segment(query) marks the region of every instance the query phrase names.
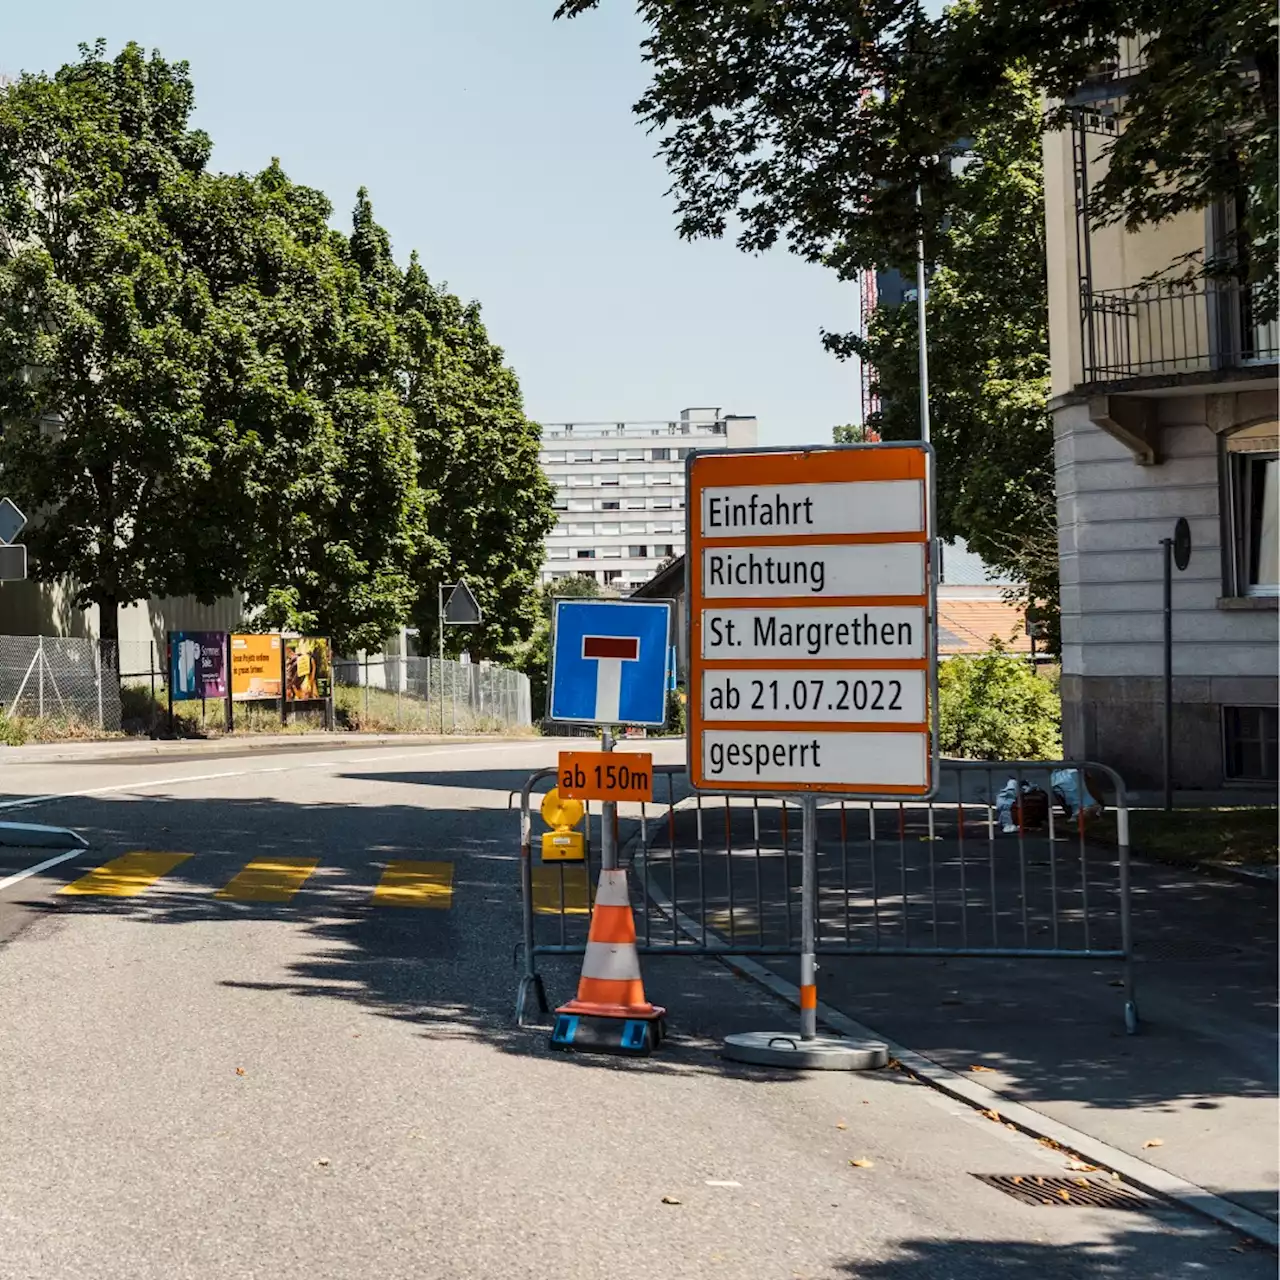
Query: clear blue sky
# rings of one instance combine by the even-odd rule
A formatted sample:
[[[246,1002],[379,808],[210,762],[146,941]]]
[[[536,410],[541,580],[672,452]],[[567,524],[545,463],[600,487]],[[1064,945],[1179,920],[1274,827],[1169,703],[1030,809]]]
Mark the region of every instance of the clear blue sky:
[[[822,350],[819,329],[852,329],[857,319],[857,288],[780,251],[749,258],[728,242],[683,243],[676,237],[666,171],[630,108],[647,83],[638,45],[644,34],[630,0],[605,0],[602,10],[571,22],[552,22],[555,0],[263,0],[194,4],[162,0],[48,0],[9,7],[0,25],[0,71],[51,70],[74,57],[76,43],[105,36],[113,52],[129,38],[190,62],[197,89],[197,124],[212,135],[216,169],[257,172],[276,154],[292,178],[325,190],[344,222],[358,187],[366,184],[400,261],[417,247],[431,276],[481,303],[488,328],[520,376],[531,416],[547,422],[665,418],[692,404],[758,415],[765,444],[829,441],[831,425],[857,418],[857,373]]]

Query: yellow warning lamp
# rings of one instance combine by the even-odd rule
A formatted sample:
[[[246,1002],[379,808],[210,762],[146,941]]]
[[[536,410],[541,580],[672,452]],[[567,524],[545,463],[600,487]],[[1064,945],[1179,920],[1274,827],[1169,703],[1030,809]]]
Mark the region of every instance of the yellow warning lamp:
[[[583,803],[576,799],[560,797],[556,789],[552,789],[544,797],[541,804],[541,816],[553,830],[543,833],[541,841],[541,861],[585,861],[585,843],[583,834],[571,829],[581,821],[585,811]]]

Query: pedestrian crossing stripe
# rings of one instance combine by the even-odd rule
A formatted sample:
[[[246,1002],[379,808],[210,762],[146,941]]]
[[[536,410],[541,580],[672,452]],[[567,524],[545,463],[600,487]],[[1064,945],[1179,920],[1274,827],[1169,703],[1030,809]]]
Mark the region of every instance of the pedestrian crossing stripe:
[[[59,892],[66,895],[125,897],[142,893],[156,881],[193,856],[189,853],[155,852],[136,851],[127,853],[94,869],[62,888]]]
[[[315,858],[264,857],[252,860],[214,896],[220,899],[243,901],[276,902],[288,902],[316,869],[320,860]]]
[[[594,895],[594,885],[591,884],[585,863],[552,862],[532,866],[532,893],[534,912],[540,914],[588,915]]]
[[[451,907],[453,887],[453,864],[449,862],[395,860],[388,863],[372,896],[372,902],[377,905],[447,910]]]
[[[452,907],[454,865],[446,861],[394,860],[387,862],[368,900],[372,906],[448,910]],[[194,856],[189,853],[131,851],[100,865],[58,891],[65,895],[123,897],[137,896]],[[212,896],[223,901],[282,903],[290,901],[319,868],[321,859],[310,857],[262,856],[251,860]]]

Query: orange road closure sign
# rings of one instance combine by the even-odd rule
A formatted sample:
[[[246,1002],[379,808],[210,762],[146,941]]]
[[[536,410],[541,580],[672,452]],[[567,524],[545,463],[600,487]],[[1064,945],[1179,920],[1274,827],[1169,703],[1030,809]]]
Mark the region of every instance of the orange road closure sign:
[[[629,752],[609,753],[603,752],[568,751],[559,753],[557,788],[559,796],[583,800],[651,802],[653,797],[653,778],[652,757],[650,753]]]
[[[689,593],[688,772],[694,789],[761,794],[814,792],[853,796],[926,796],[936,773],[932,731],[936,657],[931,492],[932,453],[923,443],[785,450],[719,450],[692,454],[688,466],[689,546],[686,565]]]

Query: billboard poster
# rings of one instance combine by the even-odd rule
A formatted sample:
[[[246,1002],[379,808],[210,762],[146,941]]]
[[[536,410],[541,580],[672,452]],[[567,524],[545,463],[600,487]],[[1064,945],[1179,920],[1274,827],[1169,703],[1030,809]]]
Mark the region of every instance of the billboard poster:
[[[231,657],[231,684],[233,701],[272,700],[280,698],[282,686],[282,638],[277,635],[233,634],[230,641]]]
[[[332,676],[328,638],[299,637],[285,640],[285,696],[288,701],[312,701],[329,699],[332,689]]]
[[[225,632],[171,632],[169,636],[169,677],[173,701],[226,698]]]

